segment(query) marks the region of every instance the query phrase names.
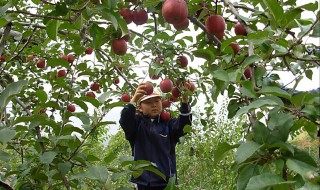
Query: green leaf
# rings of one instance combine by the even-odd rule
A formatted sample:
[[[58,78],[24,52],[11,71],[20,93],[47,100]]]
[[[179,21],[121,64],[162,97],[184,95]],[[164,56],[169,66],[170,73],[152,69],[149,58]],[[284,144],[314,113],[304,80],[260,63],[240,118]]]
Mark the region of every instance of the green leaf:
[[[88,173],[89,172],[88,178],[93,179],[95,179],[102,183],[105,183],[106,181],[109,177],[109,173],[107,168],[103,166],[92,166],[94,167],[89,167]]]
[[[48,37],[52,39],[53,40],[57,41],[57,36],[58,30],[60,23],[58,20],[49,20],[46,26],[46,30]]]
[[[1,92],[0,97],[0,114],[7,105],[14,95],[16,95],[20,93],[22,89],[26,86],[28,82],[26,80],[22,80],[20,81],[14,82],[10,84]]]
[[[254,98],[258,97],[256,95],[256,93],[254,89],[253,83],[250,81],[243,81],[242,83],[242,87],[240,89],[241,94],[244,96],[246,96],[250,98]]]
[[[267,106],[283,106],[283,103],[280,98],[279,98],[275,96],[267,96],[258,99],[251,103],[247,106],[241,107],[237,112],[235,117],[238,117],[243,114],[246,113],[251,110],[264,107]]]
[[[250,65],[254,63],[256,63],[260,61],[261,60],[263,59],[256,55],[252,55],[248,57],[247,57],[242,64],[242,68],[244,68],[244,69],[248,67]]]
[[[248,34],[248,41],[253,43],[255,45],[261,45],[262,43],[270,38],[269,36],[270,32],[268,30],[264,30],[262,31],[258,31]]]
[[[166,176],[155,167],[153,166],[148,166],[143,168],[145,169],[143,170],[147,170],[152,172],[156,174],[162,178],[162,179],[166,180]]]
[[[291,100],[291,97],[289,93],[282,89],[278,87],[274,86],[263,86],[261,90],[256,93],[263,94],[271,94],[276,96],[285,98],[289,100]]]
[[[2,142],[2,144],[6,144],[8,142],[12,139],[13,139],[16,133],[16,131],[11,129],[5,128],[4,128],[0,130],[0,142]]]
[[[61,172],[62,176],[65,176],[70,170],[71,172],[72,164],[69,162],[65,162],[63,163],[58,163],[57,166],[58,168]]]
[[[279,24],[279,22],[282,18],[284,13],[284,11],[280,4],[276,1],[278,0],[263,0],[264,4],[269,8],[266,10],[269,10],[276,24]]]
[[[41,104],[44,104],[47,100],[47,93],[43,90],[37,90],[36,93],[36,95],[40,101]]]
[[[0,28],[4,27],[5,26],[10,22],[4,18],[0,18]]]
[[[312,34],[309,36],[314,37],[320,37],[320,22],[318,21],[314,27]]]
[[[307,180],[306,178],[308,173],[312,172],[316,172],[316,170],[317,168],[310,165],[302,161],[297,160],[295,159],[289,158],[286,163],[287,168],[297,173],[302,176],[305,180]]]
[[[276,44],[271,44],[271,47],[278,52],[283,53],[287,53],[288,50],[284,47],[280,45]]]
[[[286,142],[288,138],[290,131],[290,130],[294,123],[294,116],[290,113],[286,113],[275,111],[271,111],[268,117],[269,119],[267,123],[268,128],[271,130],[271,135],[275,137],[284,142]]]
[[[265,144],[268,140],[269,139],[270,133],[267,127],[262,123],[258,121],[253,124],[254,137],[254,141],[260,144]]]
[[[11,157],[11,155],[5,152],[0,150],[0,160],[6,162],[10,161]]]
[[[245,161],[255,154],[256,152],[256,151],[260,149],[261,145],[257,143],[252,141],[247,141],[249,142],[242,143],[238,149],[237,150],[235,154],[235,161],[239,164],[243,163]]]
[[[225,142],[223,142],[218,144],[216,149],[215,149],[213,154],[214,156],[214,164],[216,164],[221,161],[224,157],[226,152],[227,152],[235,148],[238,148],[239,146],[239,144],[237,144],[231,145]]]
[[[294,152],[294,149],[290,144],[283,142],[279,141],[279,142],[272,144],[269,146],[267,147],[270,149],[277,147],[290,152],[293,156]],[[282,152],[284,152],[283,150]]]
[[[41,155],[40,156],[40,162],[45,164],[49,164],[52,163],[53,159],[56,157],[57,153],[52,151],[48,151],[50,152],[46,152]]]
[[[249,181],[247,186],[245,190],[261,190],[278,185],[287,184],[292,184],[296,182],[294,181],[284,181],[280,176],[269,173],[263,173],[263,174],[255,176],[252,177]]]
[[[143,3],[143,7],[149,7],[153,6],[154,7],[158,5],[158,4],[162,2],[162,0],[144,0]]]
[[[208,49],[198,49],[193,51],[192,50],[193,55],[200,58],[206,59],[208,61],[214,61],[215,59],[215,55],[212,50]]]
[[[240,172],[238,176],[237,183],[237,190],[244,190],[246,187],[251,177],[255,176],[259,174],[258,166],[256,165],[248,164],[250,165],[245,166]]]
[[[94,49],[99,49],[102,44],[103,44],[104,32],[105,29],[99,26],[98,24],[94,23],[93,23],[89,29],[90,36],[94,39],[93,40]]]
[[[68,68],[70,64],[70,63],[63,59],[59,58],[51,58],[47,60],[47,66],[54,67],[52,68],[61,67],[59,66],[63,67]]]
[[[228,82],[229,81],[228,72],[224,70],[217,70],[213,72],[212,76],[217,79],[219,80]]]

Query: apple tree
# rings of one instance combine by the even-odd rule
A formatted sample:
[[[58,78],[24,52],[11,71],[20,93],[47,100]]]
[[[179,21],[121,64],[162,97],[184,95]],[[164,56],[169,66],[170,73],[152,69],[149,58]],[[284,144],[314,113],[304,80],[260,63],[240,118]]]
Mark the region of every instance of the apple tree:
[[[237,174],[237,189],[260,189],[264,188],[281,189],[318,189],[320,180],[317,162],[307,153],[298,149],[288,142],[304,130],[315,140],[319,126],[320,107],[319,92],[295,92],[295,88],[303,78],[311,79],[318,73],[320,59],[319,41],[320,31],[318,2],[314,1],[301,4],[293,0],[245,0],[234,2],[227,0],[206,1],[202,0],[85,0],[81,1],[71,0],[42,1],[38,0],[11,0],[0,2],[0,133],[0,186],[9,189],[51,189],[92,187],[106,189],[111,180],[125,171],[110,170],[107,164],[97,165],[97,160],[108,160],[89,149],[97,143],[94,139],[108,132],[108,128],[115,123],[107,114],[114,108],[123,106],[129,100],[136,86],[143,81],[150,81],[155,88],[164,80],[166,85],[159,87],[165,90],[164,97],[171,103],[168,108],[173,116],[178,115],[176,106],[182,94],[189,97],[192,105],[207,104],[201,108],[203,125],[221,94],[229,97],[228,107],[228,118],[246,117],[244,138],[237,142],[230,141],[220,142],[213,156],[217,164],[229,150],[235,150],[234,169]],[[128,166],[125,173],[137,176],[144,170],[150,170],[162,176],[152,163],[145,161],[134,162],[129,157],[122,160],[122,166]],[[281,85],[280,76],[284,72],[292,75],[292,81]],[[186,126],[184,131],[192,133],[192,127]],[[285,88],[290,84],[294,84],[292,89]]]

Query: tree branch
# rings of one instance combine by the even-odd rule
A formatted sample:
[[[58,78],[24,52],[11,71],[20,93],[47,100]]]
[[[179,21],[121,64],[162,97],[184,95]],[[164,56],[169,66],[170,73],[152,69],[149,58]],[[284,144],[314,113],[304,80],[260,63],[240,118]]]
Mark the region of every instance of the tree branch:
[[[43,15],[40,15],[32,13],[25,11],[17,10],[13,11],[15,10],[8,10],[7,13],[18,13],[31,16],[31,17],[42,18],[46,18],[56,20],[66,21],[71,23],[75,20],[71,19],[67,19],[58,17]]]
[[[0,56],[2,55],[4,48],[5,43],[8,36],[11,30],[12,23],[11,22],[7,24],[4,31],[0,41]]]

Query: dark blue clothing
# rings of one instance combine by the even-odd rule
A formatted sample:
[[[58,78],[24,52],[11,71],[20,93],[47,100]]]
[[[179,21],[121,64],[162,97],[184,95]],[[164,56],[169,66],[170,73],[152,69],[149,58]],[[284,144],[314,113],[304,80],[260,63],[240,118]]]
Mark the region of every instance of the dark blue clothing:
[[[154,173],[149,171],[144,171],[142,175],[137,178],[131,177],[131,182],[146,186],[154,187],[159,186],[166,186],[169,178],[177,175],[176,164],[175,149],[180,137],[184,135],[183,129],[185,125],[191,125],[191,115],[185,114],[190,112],[190,108],[188,104],[182,104],[180,108],[181,115],[177,118],[171,119],[167,122],[162,121],[159,115],[153,122],[149,117],[136,114],[136,110],[135,106],[128,104],[121,112],[120,124],[125,133],[125,137],[130,143],[132,150],[132,155],[134,156],[134,160],[147,160],[156,164],[158,170],[162,172],[166,177],[167,181],[163,180],[161,177]]]

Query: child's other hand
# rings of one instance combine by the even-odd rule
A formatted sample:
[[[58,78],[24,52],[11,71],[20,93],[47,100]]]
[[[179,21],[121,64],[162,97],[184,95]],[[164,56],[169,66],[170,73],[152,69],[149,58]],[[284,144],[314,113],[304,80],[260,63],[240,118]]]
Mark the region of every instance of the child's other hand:
[[[140,98],[146,94],[146,87],[145,83],[141,83],[137,88],[133,97],[131,100],[131,102],[135,102],[136,103]]]

